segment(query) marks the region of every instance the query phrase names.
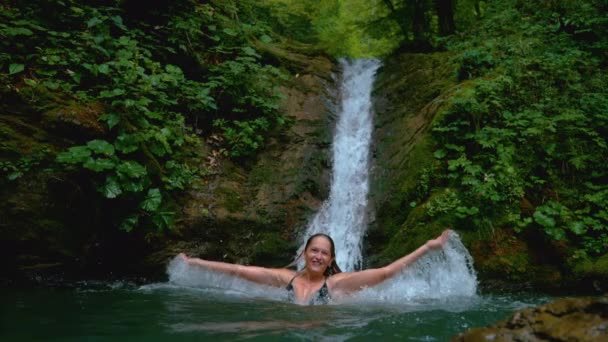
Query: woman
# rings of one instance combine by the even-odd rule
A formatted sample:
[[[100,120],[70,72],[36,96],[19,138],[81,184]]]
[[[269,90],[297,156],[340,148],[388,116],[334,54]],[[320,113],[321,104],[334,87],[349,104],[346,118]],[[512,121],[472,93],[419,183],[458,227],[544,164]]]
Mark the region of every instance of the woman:
[[[292,301],[301,304],[313,304],[326,303],[332,298],[339,298],[369,286],[373,286],[397,274],[429,251],[439,249],[444,245],[448,238],[450,230],[446,230],[438,237],[428,241],[416,250],[384,267],[353,272],[341,272],[335,261],[335,248],[333,240],[326,234],[315,234],[308,239],[303,252],[298,258],[304,256],[305,266],[303,270],[297,272],[287,268],[280,269],[249,266],[191,258],[182,253],[178,255],[188,264],[240,277],[256,283],[277,287],[285,287]]]

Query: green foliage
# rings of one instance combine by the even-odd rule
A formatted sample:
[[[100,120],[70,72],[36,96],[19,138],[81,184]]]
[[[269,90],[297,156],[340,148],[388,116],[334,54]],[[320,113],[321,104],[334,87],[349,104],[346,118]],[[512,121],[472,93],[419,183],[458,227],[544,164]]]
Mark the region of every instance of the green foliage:
[[[486,11],[487,5],[487,1],[479,0],[457,0],[455,6],[455,25],[457,30],[461,32],[465,32],[470,30],[481,23],[480,22],[483,18]]]
[[[215,127],[220,128],[230,147],[230,156],[237,157],[246,156],[259,149],[262,144],[264,139],[262,134],[268,131],[270,124],[265,118],[258,118],[250,121],[235,121],[231,124],[227,123],[227,121],[223,119],[219,119],[214,122]]]
[[[390,37],[392,48],[399,47],[403,50],[418,51],[428,51],[435,48],[443,48],[447,36],[457,33],[465,32],[479,25],[480,21],[486,13],[487,1],[481,0],[457,0],[442,1],[420,0],[387,0],[371,2],[367,1],[367,7],[373,10],[366,16],[367,20],[359,20],[374,39],[380,39]]]
[[[387,10],[381,2],[374,3],[369,1],[347,1],[340,0],[323,2],[317,6],[319,13],[313,22],[322,47],[331,55],[339,57],[374,57],[387,55],[397,47],[399,42],[394,36],[398,31],[398,26],[385,23],[380,24],[376,21],[379,16],[386,14]]]
[[[607,38],[597,33],[604,32],[607,17],[599,2],[586,1],[580,6],[567,3],[532,1],[515,11],[514,2],[488,5],[488,19],[483,27],[479,27],[476,38],[451,42],[451,49],[461,53],[456,60],[460,63],[459,80],[465,80],[433,123],[433,134],[438,144],[433,156],[444,163],[436,178],[444,181],[450,192],[429,202],[427,214],[433,217],[451,217],[468,229],[482,229],[490,225],[509,225],[518,229],[539,229],[551,240],[566,240],[585,255],[598,255],[607,252],[608,221],[607,174],[606,167],[608,122],[607,117],[608,79],[605,75]],[[519,205],[524,199],[532,204],[532,210],[522,211]],[[537,7],[547,5],[539,12]]]
[[[173,199],[178,191],[185,190],[204,171],[192,166],[200,164],[197,149],[199,139],[191,128],[206,135],[219,131],[227,142],[230,154],[235,157],[252,156],[262,147],[268,134],[284,125],[285,121],[279,111],[280,94],[278,87],[287,77],[275,67],[266,64],[250,42],[257,40],[272,41],[267,26],[256,18],[267,11],[255,1],[214,1],[203,3],[191,0],[183,0],[169,3],[163,12],[141,7],[145,20],[138,20],[139,13],[129,12],[127,4],[116,4],[121,7],[83,4],[75,1],[33,2],[17,5],[3,5],[0,24],[0,67],[2,78],[8,80],[24,94],[40,92],[66,94],[84,104],[91,103],[99,104],[105,109],[99,118],[105,125],[109,133],[103,137],[74,143],[56,156],[54,169],[86,174],[102,198],[115,201],[126,209],[117,214],[116,223],[128,232],[140,225],[153,225],[160,229],[170,228],[174,218]],[[17,161],[5,161],[1,166],[13,180],[36,168],[39,157],[33,156]],[[148,22],[164,23],[152,27]],[[40,102],[41,109],[48,104]]]
[[[198,125],[202,119],[207,127],[216,127],[223,135],[230,148],[235,148],[229,151],[231,156],[252,156],[261,148],[268,132],[282,127],[285,121],[278,109],[282,96],[278,87],[288,77],[277,68],[262,62],[262,57],[251,44],[250,40],[272,41],[269,29],[264,23],[257,20],[257,16],[267,15],[267,9],[253,1],[226,1],[210,4],[193,4],[194,11],[201,15],[196,17],[191,16],[192,7],[178,11],[168,24],[175,31],[175,35],[170,36],[170,40],[197,60],[210,60],[203,70],[207,73],[205,85],[208,88],[197,91],[186,90],[193,109],[200,109],[194,118]],[[242,144],[234,140],[236,136],[256,137],[257,144]],[[205,43],[197,48],[189,42],[200,41]],[[240,11],[240,22],[230,19]],[[205,117],[201,117],[200,110],[206,111]],[[177,37],[187,37],[186,41]],[[265,122],[265,126],[258,123]]]
[[[263,66],[256,60],[260,57],[253,48],[247,47],[242,50],[242,55],[233,60],[229,60],[210,68],[217,76],[211,76],[209,84],[213,87],[221,87],[222,91],[218,100],[223,106],[230,105],[229,112],[224,112],[224,117],[213,120],[213,126],[219,129],[229,146],[230,155],[234,157],[251,156],[262,147],[266,136],[271,129],[280,128],[285,124],[285,119],[278,113],[279,102],[282,97],[275,82],[287,79],[284,75],[272,66]]]
[[[565,236],[565,232],[562,225],[558,221],[562,219],[567,219],[568,215],[568,208],[557,202],[550,201],[538,207],[537,207],[533,215],[534,221],[543,227],[544,231],[551,237],[556,240],[562,240]]]
[[[270,0],[268,3],[268,16],[273,19],[268,21],[272,24],[273,31],[281,35],[291,37],[299,41],[307,43],[317,43],[318,40],[313,23],[313,19],[319,15],[319,5],[318,1],[304,0],[297,1],[291,0]],[[269,37],[266,39],[273,39]]]
[[[395,38],[399,36],[399,26],[389,20],[379,20],[387,15],[388,10],[381,1],[373,2],[362,0],[335,0],[329,1],[303,0],[268,0],[269,15],[273,18],[275,31],[300,41],[312,44],[334,57],[348,57],[352,58],[371,57],[378,57],[388,55],[399,45],[400,41]]]
[[[15,181],[31,171],[39,168],[40,166],[48,164],[52,154],[51,150],[47,147],[44,148],[29,154],[24,155],[15,161],[10,160],[0,161],[0,170],[5,176],[7,181]]]
[[[485,70],[490,69],[493,65],[493,59],[491,55],[486,51],[474,49],[465,51],[460,58],[460,68],[458,72],[458,79],[463,80],[481,76]]]

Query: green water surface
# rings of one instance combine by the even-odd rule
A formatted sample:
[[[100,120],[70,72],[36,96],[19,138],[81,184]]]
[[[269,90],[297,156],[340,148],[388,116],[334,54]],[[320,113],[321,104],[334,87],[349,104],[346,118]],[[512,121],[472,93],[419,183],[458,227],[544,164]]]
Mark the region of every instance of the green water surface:
[[[196,289],[165,285],[139,287],[121,283],[86,285],[73,288],[2,289],[2,313],[0,329],[0,341],[202,341],[211,340],[294,341],[385,341],[389,340],[412,341],[447,341],[454,336],[473,327],[486,325],[507,318],[513,311],[547,302],[549,297],[528,294],[512,295],[484,295],[446,300],[431,300],[407,303],[368,303],[315,306],[301,306],[285,302],[244,296],[219,290]]]

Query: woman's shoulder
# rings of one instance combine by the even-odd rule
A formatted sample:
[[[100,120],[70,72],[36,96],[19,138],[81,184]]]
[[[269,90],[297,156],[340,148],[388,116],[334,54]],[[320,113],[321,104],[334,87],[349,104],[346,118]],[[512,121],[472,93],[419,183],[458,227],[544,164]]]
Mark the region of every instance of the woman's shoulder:
[[[271,269],[281,280],[283,282],[287,284],[288,283],[297,275],[297,272],[291,269],[285,268],[274,268],[276,269]]]
[[[328,277],[327,276],[326,282],[331,285],[333,285],[341,281],[342,280],[346,279],[353,273],[351,272],[342,272],[334,274],[333,274]]]

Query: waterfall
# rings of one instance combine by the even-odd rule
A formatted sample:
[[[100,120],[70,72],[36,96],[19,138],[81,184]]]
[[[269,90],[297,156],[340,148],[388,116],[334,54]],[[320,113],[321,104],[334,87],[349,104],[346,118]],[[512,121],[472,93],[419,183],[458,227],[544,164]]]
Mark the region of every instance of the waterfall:
[[[310,224],[304,238],[319,232],[329,234],[334,241],[337,252],[336,259],[339,266],[345,271],[352,271],[361,268],[361,248],[363,236],[368,223],[367,218],[367,199],[369,184],[369,165],[370,147],[373,126],[372,117],[371,93],[376,71],[380,65],[379,61],[372,59],[359,59],[353,61],[341,60],[342,76],[340,88],[340,96],[341,102],[338,107],[338,116],[332,148],[333,170],[329,197]]]
[[[342,76],[340,91],[337,122],[332,149],[333,170],[329,197],[309,225],[304,236],[304,240],[314,233],[325,233],[333,238],[336,249],[336,261],[343,271],[352,271],[361,269],[362,260],[361,249],[364,235],[368,222],[368,204],[367,199],[369,186],[370,152],[373,124],[372,100],[371,96],[376,71],[380,65],[379,61],[372,59],[361,59],[353,61],[341,60]],[[366,289],[353,296],[354,300],[388,301],[395,302],[417,298],[446,298],[475,295],[477,291],[477,281],[473,265],[473,260],[456,233],[452,232],[447,243],[441,251],[431,252],[399,275],[375,287]],[[298,253],[304,248],[304,242]],[[301,260],[299,267],[304,267]]]

